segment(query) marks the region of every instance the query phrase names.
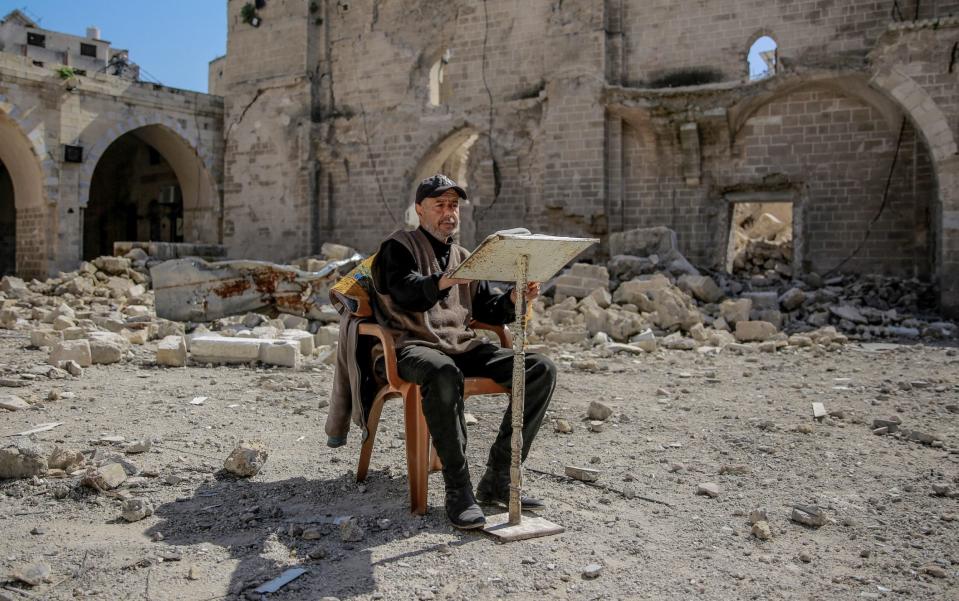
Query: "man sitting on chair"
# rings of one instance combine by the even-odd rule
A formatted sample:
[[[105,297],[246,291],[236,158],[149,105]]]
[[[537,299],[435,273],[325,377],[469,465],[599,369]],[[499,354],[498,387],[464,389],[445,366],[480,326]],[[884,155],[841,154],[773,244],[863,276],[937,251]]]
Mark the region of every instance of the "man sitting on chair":
[[[396,344],[397,366],[400,377],[421,387],[423,410],[432,441],[441,462],[446,494],[445,507],[452,525],[465,530],[484,526],[485,517],[477,503],[507,505],[509,496],[512,424],[509,406],[505,412],[497,436],[489,452],[486,469],[474,496],[466,456],[467,430],[465,422],[463,393],[465,377],[487,377],[508,388],[512,382],[513,351],[482,340],[468,326],[471,319],[499,326],[515,320],[516,291],[494,292],[488,283],[446,277],[470,254],[452,240],[459,229],[459,202],[467,197],[465,191],[449,178],[439,174],[423,180],[417,188],[415,209],[421,224],[415,231],[398,230],[381,244],[372,265],[374,312],[377,322],[391,333]],[[522,457],[524,461],[540,427],[555,386],[557,368],[547,357],[533,353],[526,355],[526,381]],[[543,501],[523,496],[523,509],[543,508]],[[539,295],[539,283],[529,283],[527,294],[530,301]]]

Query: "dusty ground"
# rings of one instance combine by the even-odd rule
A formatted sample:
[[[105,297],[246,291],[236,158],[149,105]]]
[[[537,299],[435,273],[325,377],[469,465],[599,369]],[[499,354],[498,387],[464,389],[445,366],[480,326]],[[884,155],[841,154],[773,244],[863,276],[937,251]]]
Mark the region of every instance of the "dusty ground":
[[[562,535],[502,546],[481,534],[453,531],[444,517],[440,474],[432,475],[428,516],[409,515],[398,402],[388,405],[366,485],[357,485],[352,477],[360,439],[355,429],[346,448],[328,450],[322,430],[326,412],[316,402],[328,396],[332,373],[325,365],[297,371],[238,368],[156,369],[149,349],[140,349],[137,362],[87,369],[79,380],[39,380],[25,388],[3,390],[40,402],[55,387],[76,397],[38,403],[35,409],[0,415],[0,434],[16,433],[41,422],[62,421],[64,425],[34,437],[45,448],[110,449],[98,440],[104,435],[162,439],[149,453],[127,457],[146,474],[130,479],[120,491],[153,500],[157,513],[135,524],[120,521],[119,500],[76,487],[76,479],[0,481],[0,579],[25,562],[42,559],[52,566],[51,582],[32,588],[6,581],[0,599],[237,599],[290,566],[304,566],[308,573],[269,599],[629,599],[958,599],[959,587],[959,497],[933,496],[933,483],[959,488],[959,416],[946,408],[959,402],[959,356],[949,347],[902,346],[885,352],[850,345],[840,352],[702,356],[694,352],[660,352],[651,356],[596,358],[603,371],[580,371],[569,366],[573,354],[551,353],[563,367],[550,418],[568,418],[576,429],[569,435],[544,426],[527,466],[560,475],[568,464],[599,468],[603,485],[663,501],[669,506],[528,471],[527,488],[551,504],[543,516],[566,527]],[[220,475],[223,460],[239,438],[261,438],[271,451],[264,470],[250,481]],[[479,467],[505,401],[488,396],[468,402],[479,423],[471,428],[471,462]],[[0,361],[6,374],[22,373],[45,360],[45,352],[27,349],[23,333],[2,331]],[[945,449],[871,434],[872,418],[899,415],[905,427],[938,432]],[[831,521],[817,530],[788,521],[792,503],[819,503]],[[615,411],[603,432],[590,432],[582,418],[590,400],[606,401]],[[767,507],[774,538],[764,543],[751,536],[747,516],[757,505]],[[331,520],[353,515],[365,534],[359,542],[344,542]],[[846,414],[817,424],[810,415],[813,400]],[[718,499],[695,495],[698,483],[714,482],[723,488]],[[604,567],[597,579],[583,578],[583,568],[594,563]],[[721,466],[747,465],[748,473],[719,475]],[[201,407],[189,404],[196,395],[210,397]],[[803,423],[812,427],[809,434],[794,429]],[[303,529],[320,538],[304,541]]]

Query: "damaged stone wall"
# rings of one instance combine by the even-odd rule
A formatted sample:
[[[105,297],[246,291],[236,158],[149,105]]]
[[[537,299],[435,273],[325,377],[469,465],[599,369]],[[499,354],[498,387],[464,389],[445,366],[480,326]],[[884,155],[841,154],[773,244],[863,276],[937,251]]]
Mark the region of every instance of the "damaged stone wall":
[[[943,280],[958,269],[956,195],[943,186],[955,164],[956,85],[950,59],[959,29],[949,13],[959,13],[959,2],[866,2],[724,0],[710,3],[625,0],[593,2],[469,0],[441,3],[326,0],[310,3],[275,0],[259,11],[264,23],[257,29],[240,22],[237,3],[230,3],[230,53],[215,65],[227,100],[226,238],[233,254],[281,261],[317,249],[323,241],[336,240],[370,252],[392,229],[405,226],[416,182],[434,168],[460,169],[472,199],[464,209],[464,242],[468,244],[499,228],[523,225],[544,232],[601,236],[639,226],[667,225],[677,232],[682,251],[705,268],[724,263],[731,201],[792,202],[796,209],[796,269],[870,271]],[[778,42],[777,76],[749,83],[746,56],[751,44],[764,34]],[[430,102],[430,72],[443,59],[443,102]],[[895,161],[886,201],[882,200],[893,156]]]
[[[98,72],[65,81],[55,70],[56,64],[36,64],[24,57],[0,51],[0,158],[13,180],[16,221],[15,263],[18,276],[44,278],[55,272],[75,269],[83,254],[83,216],[89,204],[94,173],[106,150],[121,137],[131,133],[157,150],[170,165],[183,192],[186,238],[192,242],[218,242],[219,233],[219,191],[222,178],[222,99],[145,82],[135,82]],[[79,147],[82,155],[67,162],[65,146]]]

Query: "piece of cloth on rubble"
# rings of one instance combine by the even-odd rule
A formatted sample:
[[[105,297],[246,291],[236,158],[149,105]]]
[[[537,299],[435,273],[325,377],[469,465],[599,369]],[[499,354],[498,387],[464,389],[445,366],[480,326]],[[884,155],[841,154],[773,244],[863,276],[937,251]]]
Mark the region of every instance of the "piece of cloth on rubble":
[[[330,289],[330,301],[340,314],[336,361],[334,371],[333,384],[325,428],[328,446],[335,448],[346,444],[351,419],[366,434],[366,420],[377,391],[382,383],[377,377],[373,368],[372,355],[373,341],[370,337],[358,335],[359,324],[371,320],[372,310],[368,291],[371,286],[370,268],[375,255],[365,260]]]

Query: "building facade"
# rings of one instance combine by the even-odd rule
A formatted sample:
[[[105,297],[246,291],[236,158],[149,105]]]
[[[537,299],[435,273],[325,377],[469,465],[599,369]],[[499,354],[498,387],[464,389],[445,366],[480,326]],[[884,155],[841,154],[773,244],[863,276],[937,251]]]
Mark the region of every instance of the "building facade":
[[[444,170],[469,188],[461,241],[468,245],[503,227],[526,226],[536,231],[600,237],[603,241],[619,230],[664,225],[676,230],[683,253],[696,264],[720,269],[729,263],[733,215],[746,204],[776,207],[793,228],[793,271],[881,273],[937,281],[946,313],[959,313],[959,0],[823,0],[656,0],[384,2],[380,0],[228,0],[228,54],[210,63],[210,97],[102,77],[68,94],[64,84],[25,57],[3,52],[4,69],[16,69],[16,88],[0,70],[1,117],[34,155],[34,196],[56,226],[41,245],[58,269],[83,256],[84,229],[76,214],[96,186],[95,163],[66,164],[54,149],[79,144],[103,150],[137,123],[162,123],[167,151],[139,135],[170,164],[145,175],[177,179],[183,204],[183,240],[223,242],[232,256],[281,261],[317,252],[324,241],[338,241],[368,252],[393,229],[413,225],[412,193],[419,178]],[[162,195],[168,186],[141,181],[134,191],[112,190],[113,197]],[[24,109],[38,102],[58,118],[22,124]],[[64,114],[83,120],[102,108],[103,136]],[[31,239],[17,200],[17,249]],[[751,79],[748,62],[753,49],[769,75]],[[139,208],[123,231],[146,236]],[[22,105],[9,98],[34,89]],[[172,160],[176,144],[188,157]],[[31,242],[17,256],[33,257]],[[137,108],[116,100],[127,95]]]
[[[113,49],[92,30],[86,39],[41,29],[16,10],[0,23],[0,192],[0,267],[4,273],[43,278],[76,268],[81,260],[112,253],[112,241],[150,239],[215,243],[220,241],[223,99],[137,80],[137,68],[126,59],[126,52]]]

